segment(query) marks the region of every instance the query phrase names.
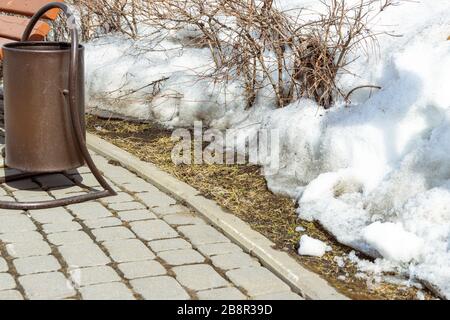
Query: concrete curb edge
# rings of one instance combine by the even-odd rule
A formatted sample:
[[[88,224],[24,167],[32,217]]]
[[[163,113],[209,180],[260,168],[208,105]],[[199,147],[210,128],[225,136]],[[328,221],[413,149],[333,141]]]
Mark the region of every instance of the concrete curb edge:
[[[336,291],[330,284],[319,276],[303,267],[293,258],[286,253],[273,248],[274,244],[261,234],[255,231],[246,223],[232,214],[227,212],[216,203],[200,195],[199,191],[187,184],[179,180],[150,163],[142,161],[133,155],[92,134],[87,134],[87,142],[89,149],[111,160],[117,161],[123,166],[154,185],[192,208],[209,221],[212,225],[221,230],[247,252],[258,258],[264,266],[270,270],[291,287],[293,291],[308,299],[319,300],[348,300],[349,298]]]

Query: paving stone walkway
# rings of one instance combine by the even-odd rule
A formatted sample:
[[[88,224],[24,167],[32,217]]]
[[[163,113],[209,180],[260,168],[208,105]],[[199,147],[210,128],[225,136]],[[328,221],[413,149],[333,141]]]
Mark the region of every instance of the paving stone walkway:
[[[24,212],[0,209],[0,300],[13,299],[199,299],[301,299],[288,286],[251,256],[243,252],[239,247],[193,212],[136,175],[94,153],[93,158],[100,169],[118,192],[118,196],[107,198],[101,200],[54,209]],[[86,167],[74,172],[40,177],[30,180],[7,184],[0,187],[0,200],[15,201],[35,201],[55,199],[86,193],[91,188],[98,188],[98,184]],[[1,175],[15,173],[4,167],[0,159]],[[0,135],[0,148],[5,140]]]

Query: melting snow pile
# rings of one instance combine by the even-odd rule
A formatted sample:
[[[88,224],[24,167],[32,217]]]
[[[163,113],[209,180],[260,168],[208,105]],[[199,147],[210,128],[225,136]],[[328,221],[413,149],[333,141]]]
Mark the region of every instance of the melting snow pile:
[[[300,244],[298,252],[300,255],[322,257],[327,251],[331,251],[331,247],[330,247],[325,243],[319,240],[310,237],[306,235],[303,235],[300,240]]]
[[[382,86],[382,90],[370,93],[366,90],[357,91],[350,106],[337,105],[326,112],[310,100],[301,100],[282,109],[275,109],[272,100],[260,97],[252,109],[245,111],[239,83],[232,83],[220,92],[207,79],[192,83],[193,71],[210,67],[211,60],[207,49],[187,48],[183,51],[167,39],[162,45],[171,50],[146,53],[137,59],[131,54],[134,44],[118,38],[104,38],[90,44],[87,51],[90,106],[113,107],[112,101],[123,93],[168,76],[152,101],[142,101],[151,88],[145,88],[115,106],[113,110],[132,116],[155,119],[169,126],[188,126],[198,119],[215,128],[232,128],[237,136],[245,136],[260,129],[278,129],[280,136],[280,170],[266,179],[272,191],[289,195],[299,201],[299,217],[308,220],[317,220],[341,242],[378,258],[376,271],[390,271],[394,268],[414,279],[419,279],[431,285],[445,297],[450,299],[450,41],[445,41],[450,34],[450,0],[428,0],[408,3],[388,9],[377,23],[380,30],[395,30],[401,37],[380,36],[380,54],[360,58],[350,67],[357,76],[346,76],[341,79],[342,88],[349,89],[362,84],[374,84]],[[301,253],[321,255],[326,252],[326,246],[302,236]],[[302,0],[280,1],[286,7],[307,2]]]

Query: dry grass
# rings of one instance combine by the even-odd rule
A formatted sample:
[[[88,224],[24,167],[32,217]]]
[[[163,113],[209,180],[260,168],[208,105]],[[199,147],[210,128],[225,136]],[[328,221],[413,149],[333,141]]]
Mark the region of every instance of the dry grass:
[[[243,220],[249,223],[253,228],[275,242],[277,247],[288,252],[303,265],[325,278],[333,285],[345,294],[355,299],[416,299],[417,289],[384,283],[374,286],[356,277],[357,270],[354,265],[348,264],[342,268],[337,265],[334,258],[348,254],[351,250],[337,242],[317,224],[303,221],[297,221],[294,203],[289,199],[275,195],[268,191],[265,180],[260,174],[260,168],[253,166],[231,165],[174,165],[171,159],[171,153],[174,143],[171,139],[171,132],[152,124],[142,124],[122,121],[104,120],[94,117],[89,117],[88,126],[90,131],[137,156],[142,160],[153,163],[165,171],[196,188],[209,198],[214,200]],[[332,244],[333,251],[321,258],[307,257],[301,257],[296,254],[296,247],[301,234],[294,231],[298,225],[304,226],[307,234]],[[337,278],[343,275],[348,275],[344,281]],[[427,293],[430,299],[431,294]]]

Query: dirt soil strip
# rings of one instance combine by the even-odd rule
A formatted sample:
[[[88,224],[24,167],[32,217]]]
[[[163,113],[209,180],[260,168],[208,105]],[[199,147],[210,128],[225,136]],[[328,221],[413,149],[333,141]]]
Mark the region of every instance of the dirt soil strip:
[[[255,231],[246,223],[232,214],[227,212],[216,203],[200,195],[199,191],[161,170],[151,163],[141,161],[136,157],[129,153],[94,135],[88,133],[87,140],[89,148],[105,157],[118,162],[123,166],[137,174],[192,208],[202,215],[211,223],[231,238],[247,252],[260,259],[262,263],[284,281],[297,293],[308,299],[348,299],[347,297],[339,293],[323,279],[319,276],[303,267],[287,253],[274,249],[275,244],[259,233]]]

